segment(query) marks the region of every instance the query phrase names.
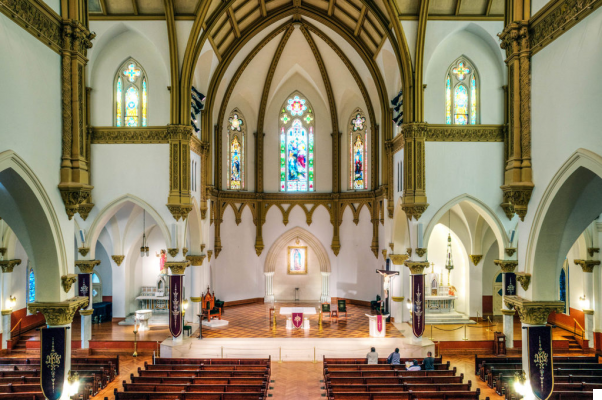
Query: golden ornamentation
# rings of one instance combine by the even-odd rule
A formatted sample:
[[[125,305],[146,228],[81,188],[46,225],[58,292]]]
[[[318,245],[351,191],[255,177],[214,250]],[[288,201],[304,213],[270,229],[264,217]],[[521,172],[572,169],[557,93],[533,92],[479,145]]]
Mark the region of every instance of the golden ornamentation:
[[[523,221],[528,209],[528,205],[534,186],[531,182],[526,184],[514,185],[505,185],[501,187],[503,191],[503,202],[501,205],[507,217],[511,220],[515,213],[519,215],[521,221]]]
[[[211,255],[212,257],[213,252],[212,250],[209,250],[207,251],[208,261],[212,260],[211,259]],[[263,245],[262,248],[263,250]],[[257,248],[257,245],[256,246]]]
[[[13,311],[13,310],[8,309],[6,310],[1,310],[1,315],[11,315]]]
[[[473,264],[473,265],[477,266],[479,264],[483,257],[483,255],[472,255],[468,256],[470,257]]]
[[[516,296],[504,296],[504,302],[509,309],[514,309],[517,311],[522,323],[533,325],[546,325],[549,314],[553,311],[559,313],[564,312],[565,303],[560,301],[532,301]]]
[[[165,262],[165,267],[170,269],[172,275],[182,275],[185,273],[185,269],[190,266],[190,261],[186,260],[188,261],[177,261]]]
[[[73,284],[77,281],[79,275],[75,274],[69,274],[61,276],[61,283],[64,291],[67,293],[69,292]]]
[[[49,368],[51,373],[52,391],[55,391],[56,372],[55,370],[60,367],[61,363],[61,359],[62,355],[58,354],[55,350],[55,339],[56,338],[52,337],[51,352],[46,356],[45,365]]]
[[[535,354],[534,359],[534,364],[539,367],[540,375],[540,387],[543,392],[544,389],[544,376],[545,368],[547,365],[549,357],[549,354],[542,349],[541,340],[541,335],[539,338],[539,351]]]
[[[192,204],[166,204],[167,207],[171,213],[174,219],[177,221],[181,218],[181,219],[185,220],[192,209]]]
[[[501,269],[503,273],[513,273],[518,265],[518,261],[516,260],[502,260],[496,259],[495,261],[494,259],[494,264],[499,266]]]
[[[593,273],[594,267],[601,264],[601,260],[587,260],[575,259],[574,261],[575,265],[580,265],[584,273]]]
[[[383,257],[386,261],[387,257],[387,251],[388,250],[385,249],[381,250],[381,251],[383,255]]]
[[[93,208],[95,204],[91,203],[83,203],[85,204],[80,204],[78,208],[78,212],[81,218],[85,221]]]
[[[35,0],[0,0],[0,11],[26,30],[36,38],[60,55],[63,44],[62,21],[60,16],[43,2]]]
[[[426,141],[449,142],[504,142],[504,125],[454,125],[432,124],[428,124],[426,137]]]
[[[62,325],[66,325],[72,323],[75,312],[80,308],[84,308],[88,306],[90,298],[77,296],[65,301],[59,302],[37,302],[29,303],[27,307],[30,313],[34,313],[39,312],[43,314],[46,320],[46,324],[53,326]]]
[[[169,132],[166,126],[160,126],[156,127],[92,127],[91,144],[168,144],[171,137],[171,132]]]
[[[184,247],[185,248],[182,248],[183,257],[184,255],[185,257],[188,252],[189,251],[188,248]]]
[[[428,268],[430,264],[429,263],[428,261],[406,261],[405,260],[404,265],[409,268],[412,275],[419,275],[423,274],[425,268]]]
[[[84,257],[89,253],[90,249],[91,248],[84,247],[80,247],[78,250],[79,253]]]
[[[427,248],[416,248],[416,253],[418,257],[422,258],[427,252]]]
[[[201,244],[200,246],[201,252],[203,252],[206,246],[205,244]]]
[[[501,311],[503,315],[509,315],[513,316],[517,313],[516,312],[514,309],[506,309],[502,308]]]
[[[7,248],[5,247],[0,247],[0,256],[2,256],[2,257],[6,254],[7,250]]]
[[[406,251],[407,255],[410,257],[412,256],[412,252],[413,252],[412,248],[407,248]]]
[[[393,155],[395,154],[399,151],[404,148],[405,141],[403,136],[402,134],[398,134],[392,139],[388,141],[387,142],[390,147],[392,156]]]
[[[529,273],[520,272],[516,273],[516,278],[519,283],[520,283],[523,290],[527,291],[531,281],[531,274]]]
[[[0,268],[2,269],[2,273],[12,273],[15,266],[17,266],[21,264],[21,260],[19,259],[14,259],[10,260],[4,260],[0,261]]]
[[[89,274],[93,273],[94,268],[100,264],[100,260],[77,260],[76,262],[75,260],[75,265],[79,268],[80,272],[85,274]]]
[[[197,303],[202,301],[202,297],[190,297],[191,302]]]
[[[177,248],[169,248],[168,247],[167,252],[172,258],[175,258],[178,253],[179,253],[179,249]]]
[[[404,263],[408,258],[409,260],[409,255],[405,254],[390,254],[389,257],[394,265],[404,265]]]
[[[512,257],[515,253],[516,252],[516,248],[505,248],[505,253],[506,253],[508,257]]]
[[[404,297],[398,297],[392,296],[392,301],[397,302],[401,302],[406,298]]]
[[[389,243],[389,246],[392,252],[394,251],[394,243]]]
[[[194,135],[191,136],[190,146],[190,150],[194,153],[200,156],[202,155],[202,144],[200,140]]]
[[[91,316],[93,314],[94,310],[92,307],[91,309],[87,309],[83,310],[83,309],[79,311],[80,315],[85,316]]]
[[[83,184],[71,183],[64,184],[59,184],[59,189],[69,220],[71,220],[75,214],[79,212],[80,205],[87,203],[90,198],[93,186]]]
[[[402,126],[402,134],[405,140],[404,151],[404,170],[402,203],[401,206],[409,219],[419,220],[428,207],[427,198],[425,188],[425,140],[428,128],[427,123],[407,123]]]
[[[587,315],[592,315],[594,314],[594,310],[589,309],[585,310],[584,308],[583,313]]]
[[[186,256],[186,260],[190,261],[191,265],[194,266],[201,266],[206,256],[207,255],[202,254],[200,255],[190,255]]]
[[[590,257],[594,257],[594,254],[600,252],[600,248],[596,248],[590,247],[592,248],[588,248],[587,251]],[[0,250],[1,252],[1,248]]]
[[[115,263],[120,267],[125,257],[124,255],[113,255],[111,257]]]

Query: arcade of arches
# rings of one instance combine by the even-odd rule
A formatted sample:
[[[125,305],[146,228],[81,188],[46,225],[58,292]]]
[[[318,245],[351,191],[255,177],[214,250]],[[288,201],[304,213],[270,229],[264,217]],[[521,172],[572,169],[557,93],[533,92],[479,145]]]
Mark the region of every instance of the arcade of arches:
[[[599,121],[602,81],[596,67],[602,64],[602,13],[596,0],[569,7],[570,0],[479,0],[471,3],[458,0],[227,0],[25,0],[0,2],[0,291],[2,350],[7,353],[19,346],[11,330],[31,331],[26,349],[39,349],[38,326],[69,326],[66,352],[134,349],[132,329],[148,325],[146,352],[162,341],[161,351],[176,356],[180,344],[205,333],[211,340],[263,338],[266,354],[283,345],[269,340],[339,338],[341,355],[363,355],[370,346],[369,314],[388,314],[383,352],[399,346],[411,358],[427,348],[450,354],[493,353],[493,331],[503,332],[506,352],[523,358],[523,368],[529,375],[527,328],[551,326],[553,351],[602,352],[602,273],[600,265],[602,233],[602,144]],[[179,333],[171,327],[174,282],[182,282],[177,297],[185,305]],[[310,330],[286,329],[288,306],[302,310]],[[335,311],[342,300],[354,311],[323,322],[326,303]],[[199,321],[211,293],[221,317]],[[416,289],[421,290],[425,309],[416,309]],[[349,350],[346,339],[364,340]]]

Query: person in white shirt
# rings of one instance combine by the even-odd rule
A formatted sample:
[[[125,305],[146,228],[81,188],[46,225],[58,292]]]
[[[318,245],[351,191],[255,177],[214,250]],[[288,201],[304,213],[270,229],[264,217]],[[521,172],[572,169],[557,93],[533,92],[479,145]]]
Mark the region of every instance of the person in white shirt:
[[[407,371],[417,371],[421,370],[421,369],[420,365],[419,365],[417,360],[413,360],[413,365],[408,368],[407,367]]]
[[[368,352],[366,357],[367,359],[367,364],[378,364],[378,354],[375,350],[375,347],[371,347],[371,351],[369,353]]]

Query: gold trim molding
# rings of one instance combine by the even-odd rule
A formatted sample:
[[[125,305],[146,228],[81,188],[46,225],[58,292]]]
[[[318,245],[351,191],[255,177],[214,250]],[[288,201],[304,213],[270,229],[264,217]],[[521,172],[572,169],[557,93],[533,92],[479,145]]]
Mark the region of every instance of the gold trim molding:
[[[583,312],[586,315],[594,315],[594,310],[588,309],[584,309]]]
[[[91,274],[96,266],[97,266],[102,262],[99,260],[78,260],[74,262],[76,263],[75,264],[79,269],[82,274]]]
[[[4,260],[0,261],[0,268],[2,269],[2,273],[12,273],[14,269],[14,267],[20,265],[22,260],[18,259],[13,259],[11,260]]]
[[[477,266],[479,264],[483,257],[483,255],[469,255],[473,264],[473,265]]]
[[[41,1],[35,0],[0,0],[0,11],[31,34],[60,55],[63,44],[63,38],[62,19],[55,11]]]
[[[27,305],[27,307],[30,313],[34,313],[39,312],[43,314],[46,320],[46,323],[51,326],[66,325],[72,323],[75,313],[78,309],[87,307],[89,303],[89,298],[87,297],[76,296],[65,301],[59,302],[34,302]]]
[[[565,307],[565,303],[560,301],[532,301],[516,296],[505,296],[504,301],[507,307],[511,309],[515,309],[517,311],[522,323],[533,325],[544,325],[547,323],[548,317],[552,311],[556,311],[558,313],[563,312]]]
[[[504,142],[504,135],[505,125],[457,125],[435,124],[427,124],[426,141],[445,142]]]
[[[80,315],[85,316],[91,316],[93,314],[94,310],[92,307],[91,309],[87,309],[83,310],[83,309],[79,311]]]
[[[168,254],[172,257],[177,257],[175,256],[179,253],[179,249],[177,248],[168,248],[167,250]]]
[[[196,303],[198,303],[202,301],[202,297],[190,297],[191,302]]]
[[[412,275],[418,275],[423,274],[424,269],[429,267],[429,265],[430,265],[428,261],[406,261],[405,260],[404,265],[409,268]]]
[[[515,253],[517,249],[515,248],[505,248],[505,252],[508,257],[512,257]]]
[[[165,262],[165,267],[170,269],[172,275],[182,275],[185,273],[185,269],[191,265],[190,261],[186,260],[188,261],[179,261]]]
[[[166,206],[171,213],[174,219],[177,221],[180,219],[186,220],[188,216],[188,215],[192,210],[192,204],[167,204]]]
[[[504,273],[513,273],[518,265],[518,261],[516,260],[502,260],[496,259],[495,261],[494,259],[494,264],[499,266],[501,269],[503,274]]]
[[[11,315],[13,311],[12,309],[9,309],[5,310],[1,310],[1,315],[3,316],[7,315]]]
[[[601,260],[589,260],[575,259],[574,261],[575,265],[580,265],[584,273],[593,273],[594,267],[601,264]]]
[[[594,254],[600,252],[600,248],[596,248],[592,247],[590,248],[588,248],[587,251],[590,257],[594,257]]]
[[[81,256],[84,257],[89,253],[90,249],[91,248],[85,247],[81,247],[77,249]]]
[[[113,261],[118,265],[116,266],[121,266],[122,263],[125,257],[124,255],[114,255],[110,257],[114,260]]]
[[[389,257],[394,265],[404,265],[405,261],[409,258],[409,255],[405,254],[390,254]]]
[[[427,252],[427,248],[416,248],[416,254],[420,257],[422,258]]]
[[[513,309],[506,309],[502,308],[501,311],[502,314],[505,315],[514,316],[516,313],[517,312]]]
[[[520,283],[523,290],[527,291],[531,281],[531,275],[530,273],[518,272],[516,275],[517,281]]]
[[[200,254],[202,255],[188,255],[186,256],[186,260],[190,261],[192,267],[193,266],[201,266],[206,256],[205,254]]]
[[[133,127],[129,128],[119,127],[92,127],[91,144],[168,144],[171,137],[171,133],[166,126],[157,126],[155,127]]]
[[[66,275],[61,276],[61,284],[65,293],[69,292],[73,284],[77,281],[79,275],[75,274],[68,274]]]
[[[404,302],[402,301],[406,298],[404,297],[397,297],[393,296],[392,299],[392,301],[397,302]]]
[[[207,251],[208,261],[212,260],[211,259],[211,255],[212,257],[213,252],[212,250],[209,250]]]

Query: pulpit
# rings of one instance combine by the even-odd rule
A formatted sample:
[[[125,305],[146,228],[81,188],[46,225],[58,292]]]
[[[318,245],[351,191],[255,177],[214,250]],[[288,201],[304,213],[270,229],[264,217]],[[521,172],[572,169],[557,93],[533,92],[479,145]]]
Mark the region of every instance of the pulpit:
[[[365,314],[369,319],[369,333],[370,337],[377,337],[384,338],[386,335],[386,320],[390,315],[373,315]],[[379,317],[381,316],[380,323],[379,325]]]
[[[209,322],[213,318],[217,318],[221,321],[221,309],[215,306],[215,297],[214,293],[210,293],[209,287],[207,287],[207,293],[202,296],[202,318],[206,318]]]

